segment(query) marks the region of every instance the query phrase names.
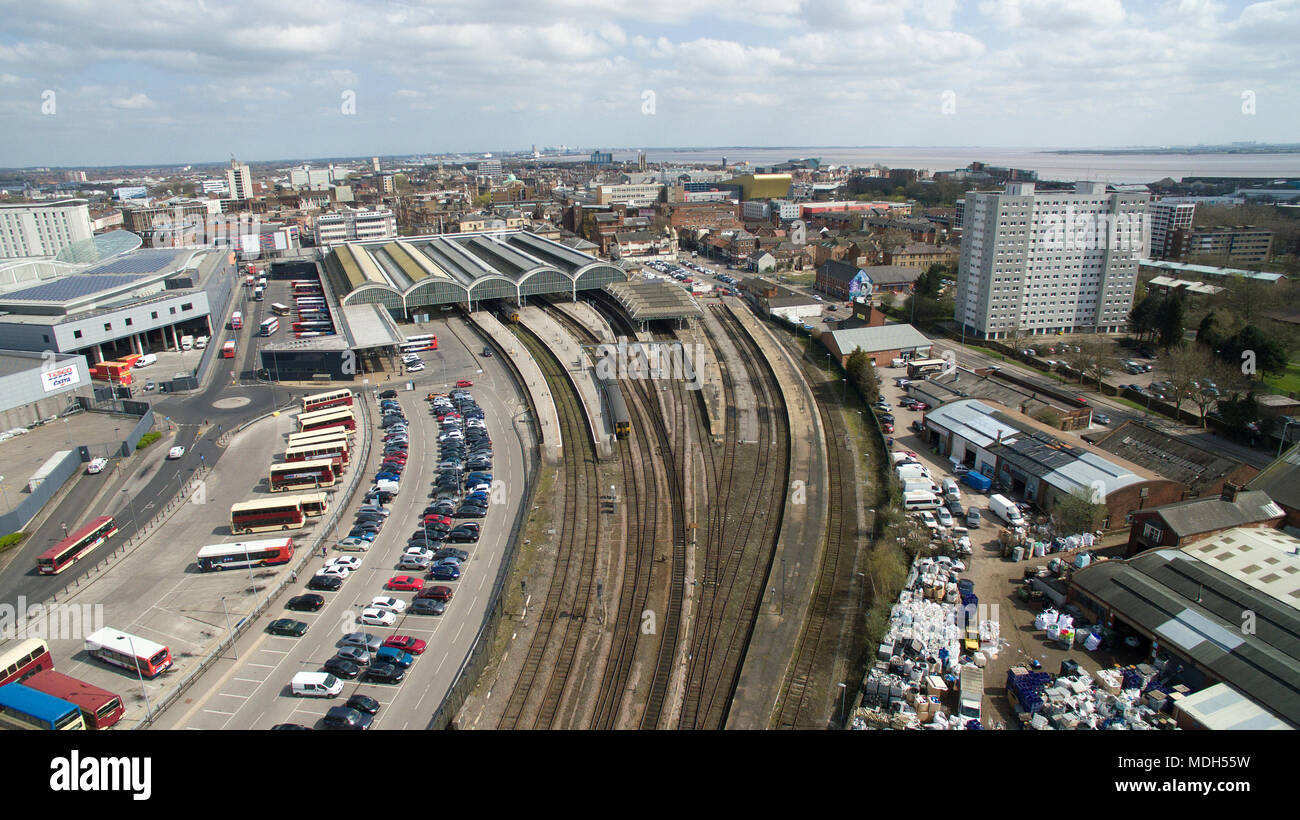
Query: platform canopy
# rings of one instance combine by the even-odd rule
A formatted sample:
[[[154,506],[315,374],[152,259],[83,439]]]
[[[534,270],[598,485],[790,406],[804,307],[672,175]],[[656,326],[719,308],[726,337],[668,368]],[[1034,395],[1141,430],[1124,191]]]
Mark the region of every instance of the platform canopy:
[[[702,310],[685,290],[674,284],[664,281],[649,282],[617,282],[606,285],[604,289],[614,297],[634,321],[643,322],[661,320],[682,319],[701,316]]]

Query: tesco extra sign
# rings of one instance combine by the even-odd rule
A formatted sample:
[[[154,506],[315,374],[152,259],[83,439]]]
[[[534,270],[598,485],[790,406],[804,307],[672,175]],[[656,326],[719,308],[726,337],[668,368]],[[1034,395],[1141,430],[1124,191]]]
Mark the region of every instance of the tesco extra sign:
[[[80,381],[75,364],[55,369],[43,371],[42,376],[45,393],[61,388],[76,384]]]

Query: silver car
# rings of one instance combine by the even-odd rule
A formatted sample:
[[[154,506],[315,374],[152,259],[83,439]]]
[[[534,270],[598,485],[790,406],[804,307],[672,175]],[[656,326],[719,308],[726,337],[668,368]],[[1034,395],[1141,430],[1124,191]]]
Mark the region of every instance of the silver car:
[[[361,647],[368,649],[372,652],[377,652],[382,645],[382,639],[370,633],[360,631],[347,634],[341,639],[340,644],[344,646]]]
[[[362,666],[369,666],[372,656],[372,652],[365,647],[348,645],[339,649],[336,656]]]

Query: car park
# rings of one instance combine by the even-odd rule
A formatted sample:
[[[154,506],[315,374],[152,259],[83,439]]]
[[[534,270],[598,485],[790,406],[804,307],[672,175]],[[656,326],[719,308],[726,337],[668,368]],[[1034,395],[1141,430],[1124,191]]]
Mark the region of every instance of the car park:
[[[299,621],[292,619],[285,618],[281,619],[277,619],[268,624],[267,632],[274,635],[293,637],[301,637],[306,633],[308,626],[305,622]]]

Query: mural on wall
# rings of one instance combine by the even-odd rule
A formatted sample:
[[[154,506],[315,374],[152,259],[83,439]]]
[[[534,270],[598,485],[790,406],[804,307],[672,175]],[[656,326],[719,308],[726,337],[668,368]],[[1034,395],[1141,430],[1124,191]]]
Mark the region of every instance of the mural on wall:
[[[865,271],[859,270],[858,272],[849,283],[849,291],[850,301],[854,301],[860,298],[866,298],[871,296],[874,290],[874,284]]]

